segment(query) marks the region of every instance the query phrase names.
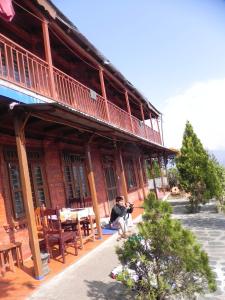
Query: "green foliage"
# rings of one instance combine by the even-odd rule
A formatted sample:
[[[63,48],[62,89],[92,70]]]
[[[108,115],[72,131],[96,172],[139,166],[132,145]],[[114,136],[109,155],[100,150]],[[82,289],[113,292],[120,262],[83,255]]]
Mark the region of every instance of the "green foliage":
[[[144,204],[143,222],[138,225],[138,234],[131,236],[122,246],[117,248],[117,253],[120,261],[124,267],[124,271],[119,275],[118,279],[125,283],[130,289],[134,289],[137,293],[137,299],[162,300],[174,295],[181,299],[184,295],[190,299],[196,293],[202,293],[211,292],[216,290],[216,285],[214,275],[209,266],[207,254],[203,251],[192,233],[188,230],[183,228],[178,220],[171,219],[171,215],[172,207],[166,202],[161,202],[156,200],[154,193],[150,193]],[[128,271],[133,269],[138,276],[139,280],[135,280]]]
[[[170,187],[171,188],[175,186],[178,186],[179,184],[179,173],[177,169],[178,168],[173,167],[173,168],[168,169],[167,173],[168,183]]]
[[[199,204],[207,202],[210,199],[214,197],[218,198],[221,191],[217,189],[221,186],[221,179],[219,175],[219,169],[218,164],[215,159],[211,157],[203,147],[202,143],[194,132],[191,124],[187,122],[183,137],[183,140],[181,149],[180,154],[176,159],[176,165],[179,173],[180,183],[181,187],[186,191],[184,192],[191,193],[189,198],[192,212],[195,212],[199,210]]]

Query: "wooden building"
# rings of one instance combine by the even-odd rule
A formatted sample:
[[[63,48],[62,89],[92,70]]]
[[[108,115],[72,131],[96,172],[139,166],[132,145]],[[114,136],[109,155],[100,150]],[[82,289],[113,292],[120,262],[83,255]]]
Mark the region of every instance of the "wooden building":
[[[36,278],[40,278],[40,256],[34,218],[34,209],[43,203],[50,207],[64,207],[74,202],[91,201],[95,210],[97,225],[101,237],[99,222],[100,217],[108,216],[116,195],[123,194],[127,202],[144,198],[148,191],[146,172],[146,165],[153,157],[164,158],[172,152],[163,146],[160,122],[161,114],[78,30],[49,0],[20,0],[13,2],[15,16],[10,23],[0,18],[0,194],[0,242],[22,241],[24,257],[33,254]]]

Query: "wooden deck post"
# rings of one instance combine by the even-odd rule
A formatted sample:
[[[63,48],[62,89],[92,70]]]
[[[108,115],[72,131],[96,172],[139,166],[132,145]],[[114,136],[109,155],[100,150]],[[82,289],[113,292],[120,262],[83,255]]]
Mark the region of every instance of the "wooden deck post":
[[[42,28],[44,43],[45,54],[45,58],[49,66],[50,82],[51,95],[55,100],[57,97],[55,85],[54,76],[52,59],[51,50],[49,33],[48,26],[48,22],[45,20],[43,20],[42,23]]]
[[[103,98],[104,98],[106,110],[106,113],[108,121],[110,121],[110,117],[108,104],[106,91],[105,87],[104,76],[102,67],[100,65],[99,69],[99,73],[101,88]]]
[[[140,177],[140,181],[143,194],[143,198],[145,199],[147,195],[145,189],[145,187],[143,175],[143,166],[141,156],[139,155],[138,159],[139,163]]]
[[[153,127],[152,116],[151,112],[149,112],[150,123],[151,125],[152,130],[153,140],[155,143],[155,132]]]
[[[162,143],[161,140],[161,133],[159,125],[159,118],[156,119],[157,125],[159,136],[159,141],[157,142]]]
[[[140,107],[142,120],[144,128],[145,134],[146,139],[147,137],[147,133],[145,121],[143,108],[143,104],[141,102]]]
[[[122,189],[126,204],[128,202],[128,198],[127,185],[126,181],[124,168],[122,155],[121,150],[119,150],[119,154],[120,168],[120,176],[122,184]]]
[[[35,278],[39,280],[43,278],[39,244],[36,225],[35,222],[34,206],[33,205],[31,186],[29,174],[28,164],[26,151],[25,144],[24,127],[24,123],[21,118],[14,116],[14,125],[16,138],[16,142],[19,162],[20,173],[25,210],[28,228],[30,245],[33,258]]]
[[[93,208],[95,213],[97,230],[98,230],[99,239],[102,239],[102,233],[100,221],[100,215],[99,211],[97,195],[95,183],[93,168],[92,163],[91,152],[90,148],[90,144],[88,143],[86,146],[86,154],[88,165],[88,179],[90,187],[91,196],[93,205]]]
[[[127,108],[127,110],[129,114],[130,120],[130,124],[132,132],[134,132],[132,118],[130,105],[129,100],[128,93],[126,89],[125,91],[125,97]]]
[[[153,180],[154,191],[156,196],[156,199],[158,199],[157,188],[155,180],[155,174],[153,166],[152,158],[150,156],[150,169]]]

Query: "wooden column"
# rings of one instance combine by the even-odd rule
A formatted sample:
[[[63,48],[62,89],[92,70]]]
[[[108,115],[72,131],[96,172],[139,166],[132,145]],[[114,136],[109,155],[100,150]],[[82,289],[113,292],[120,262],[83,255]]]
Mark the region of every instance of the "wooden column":
[[[127,108],[128,114],[129,112],[130,120],[130,124],[132,132],[134,132],[132,118],[130,106],[128,94],[127,90],[125,90],[125,97]]]
[[[43,20],[42,23],[42,28],[44,43],[45,54],[45,58],[49,66],[50,83],[51,95],[55,100],[57,97],[55,85],[53,69],[52,59],[51,50],[49,33],[48,26],[48,22],[45,20]]]
[[[164,145],[164,140],[163,129],[163,125],[162,114],[161,116],[161,140],[163,147]]]
[[[153,140],[155,143],[155,132],[153,127],[152,116],[151,112],[149,112],[150,124],[151,124],[152,132]]]
[[[16,115],[14,118],[14,123],[17,149],[19,162],[20,173],[24,203],[27,223],[28,227],[29,237],[29,241],[33,258],[35,278],[39,280],[43,278],[42,273],[42,267],[40,253],[39,243],[35,221],[34,207],[32,197],[31,184],[29,174],[28,164],[26,151],[25,144],[24,127],[24,123],[21,118],[19,119]]]
[[[125,199],[126,204],[128,201],[128,196],[127,185],[126,181],[124,168],[122,155],[121,150],[119,150],[119,154],[120,166],[120,175],[122,186],[123,195]]]
[[[155,122],[157,122],[157,126],[159,135],[159,141],[157,142],[161,143],[161,133],[159,125],[159,120],[157,117],[157,121]]]
[[[110,121],[109,109],[108,104],[106,91],[105,87],[104,76],[102,67],[99,67],[99,73],[101,88],[103,98],[104,98],[106,110],[106,113],[108,121]]]
[[[97,230],[98,230],[99,239],[102,239],[102,233],[100,221],[100,216],[98,204],[97,194],[96,190],[94,174],[93,169],[92,160],[91,155],[90,144],[87,144],[86,147],[86,154],[88,165],[88,179],[90,187],[91,196],[93,205],[93,208],[95,213]]]
[[[153,166],[152,158],[150,156],[150,169],[153,180],[154,191],[156,196],[156,199],[158,199],[157,188],[155,180],[155,174]]]
[[[138,159],[139,163],[139,167],[140,173],[139,171],[140,175],[140,181],[143,194],[143,195],[144,200],[147,196],[145,189],[144,179],[143,172],[143,168],[142,159],[140,155],[139,155]]]
[[[151,127],[153,129],[152,117],[151,112],[149,114]]]
[[[142,119],[143,124],[145,133],[145,137],[147,138],[147,133],[145,121],[143,108],[143,104],[141,102],[140,106]]]

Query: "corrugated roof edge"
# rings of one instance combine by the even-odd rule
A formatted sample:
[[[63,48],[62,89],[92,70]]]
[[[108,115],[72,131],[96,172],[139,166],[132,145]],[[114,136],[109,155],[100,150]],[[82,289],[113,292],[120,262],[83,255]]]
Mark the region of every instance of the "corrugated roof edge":
[[[111,73],[115,74],[116,73],[121,81],[130,88],[142,99],[139,100],[144,100],[144,101],[150,109],[154,111],[157,115],[161,115],[162,114],[159,110],[155,108],[153,104],[149,102],[149,100],[136,88],[135,88],[133,84],[127,80],[124,76],[107,58],[89,41],[78,29],[63,13],[59,10],[51,0],[36,0],[39,5],[44,6],[45,10],[49,11],[48,10],[46,6],[45,7],[43,2],[46,2],[51,5],[54,10],[55,8],[56,14],[56,18],[73,31],[73,32],[87,47],[87,48],[91,49],[94,53],[99,59],[102,64],[103,62],[104,68],[108,69]],[[104,63],[105,61],[109,62],[106,66]]]

